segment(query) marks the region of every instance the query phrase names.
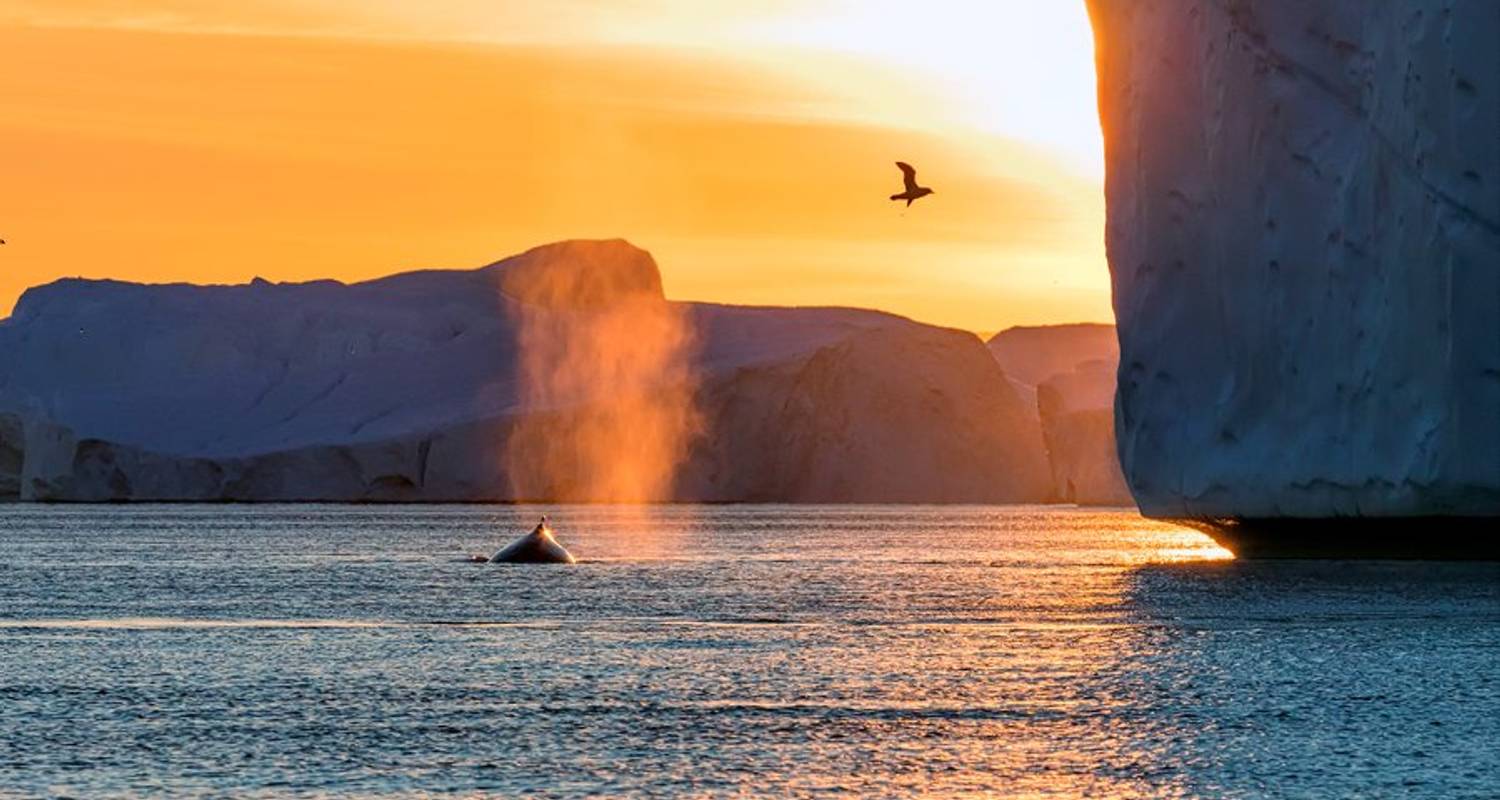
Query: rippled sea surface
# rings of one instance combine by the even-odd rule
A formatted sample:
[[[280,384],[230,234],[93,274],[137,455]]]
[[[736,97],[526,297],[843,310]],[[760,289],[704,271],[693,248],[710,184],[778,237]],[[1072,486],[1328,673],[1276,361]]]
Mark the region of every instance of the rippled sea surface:
[[[1200,534],[1118,513],[1059,508],[791,507],[550,508],[559,538],[585,562],[573,567],[464,564],[465,554],[490,552],[533,525],[539,510],[483,507],[0,507],[0,794],[25,796],[796,795],[944,795],[1148,797],[1500,797],[1500,565],[1342,562],[1235,562]]]

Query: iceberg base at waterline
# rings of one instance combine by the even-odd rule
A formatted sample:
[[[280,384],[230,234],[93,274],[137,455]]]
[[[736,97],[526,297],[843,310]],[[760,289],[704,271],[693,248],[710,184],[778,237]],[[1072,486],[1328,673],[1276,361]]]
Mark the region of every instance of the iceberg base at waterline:
[[[1172,521],[1204,532],[1240,559],[1352,559],[1500,561],[1500,536],[1494,535],[1496,519],[1488,517],[1425,516],[1345,517],[1178,519]]]

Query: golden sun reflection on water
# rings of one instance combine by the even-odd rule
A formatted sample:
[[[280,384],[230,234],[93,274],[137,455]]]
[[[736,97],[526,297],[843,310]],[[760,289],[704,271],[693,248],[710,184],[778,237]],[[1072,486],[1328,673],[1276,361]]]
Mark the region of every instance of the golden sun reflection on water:
[[[1454,698],[1492,698],[1483,670],[1498,602],[1492,573],[1468,566],[1432,584],[1435,567],[1257,564],[1232,560],[1204,535],[1121,510],[1042,507],[838,506],[562,506],[541,507],[17,509],[4,512],[13,531],[9,615],[37,624],[0,628],[0,642],[23,668],[15,703],[0,705],[0,726],[47,725],[73,696],[51,688],[94,685],[154,698],[161,720],[148,727],[110,713],[70,720],[96,741],[215,764],[261,747],[267,755],[239,780],[348,787],[349,795],[400,795],[416,787],[432,793],[723,796],[1219,797],[1264,794],[1245,764],[1308,788],[1308,796],[1349,796],[1363,786],[1395,787],[1379,765],[1400,762],[1401,730],[1421,729],[1444,772],[1429,780],[1473,789],[1459,757],[1482,764],[1487,721],[1462,715]],[[69,757],[124,765],[80,773],[29,741],[16,744],[12,761],[77,796],[126,794],[141,767],[83,747]],[[580,563],[571,567],[469,564],[454,556],[495,548],[543,513]],[[59,620],[57,564],[82,553],[91,562],[66,574],[69,603],[83,623]],[[1309,757],[1300,743],[1330,735],[1341,752],[1379,754],[1347,763],[1331,748]],[[189,795],[213,787],[178,775],[170,788]],[[1430,708],[1455,721],[1453,731],[1425,723]],[[296,776],[264,766],[292,763]]]
[[[989,561],[946,563],[890,606],[905,606],[906,618],[867,642],[860,636],[829,654],[829,681],[838,686],[838,713],[868,716],[866,735],[892,747],[880,760],[897,762],[888,789],[898,792],[1007,797],[1159,797],[1186,794],[1172,783],[1141,776],[1160,755],[1137,735],[1132,720],[1138,710],[1132,682],[1163,642],[1141,628],[1132,605],[1135,567],[1219,561],[1231,556],[1198,532],[1115,514],[1080,511],[1064,525],[1074,533],[1026,546],[1009,536],[991,545],[1005,552],[985,554]],[[802,788],[864,791],[871,787],[845,783]],[[1058,517],[1042,512],[1053,526]],[[885,588],[901,591],[895,580]]]
[[[577,548],[606,569],[650,573],[649,561],[667,557],[685,579],[654,584],[660,617],[631,636],[646,636],[648,657],[634,666],[661,676],[645,686],[678,698],[675,712],[710,726],[753,726],[796,755],[761,776],[787,794],[934,794],[942,796],[1103,797],[1186,796],[1188,790],[1162,777],[1152,760],[1172,758],[1136,733],[1144,714],[1138,693],[1158,679],[1149,666],[1171,642],[1140,607],[1140,570],[1222,562],[1231,556],[1201,533],[1116,510],[907,507],[729,507],[576,509]],[[718,755],[736,761],[757,744],[735,741]],[[652,548],[639,533],[645,517],[665,546]],[[719,612],[705,616],[699,604],[707,593]],[[727,556],[735,567],[719,570]]]

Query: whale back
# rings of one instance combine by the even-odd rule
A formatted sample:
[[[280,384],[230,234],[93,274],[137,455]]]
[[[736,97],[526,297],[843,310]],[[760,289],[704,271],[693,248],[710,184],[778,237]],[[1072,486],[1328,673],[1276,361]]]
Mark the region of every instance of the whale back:
[[[576,563],[576,559],[552,537],[549,528],[539,524],[536,529],[508,545],[496,553],[489,559],[490,563],[560,563],[571,564]]]

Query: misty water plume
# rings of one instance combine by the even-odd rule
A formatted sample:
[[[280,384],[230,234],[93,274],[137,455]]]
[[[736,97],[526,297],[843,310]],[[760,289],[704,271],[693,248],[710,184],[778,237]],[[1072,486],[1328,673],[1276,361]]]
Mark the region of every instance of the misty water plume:
[[[692,324],[682,307],[665,301],[656,264],[649,254],[620,241],[604,242],[569,242],[533,250],[503,271],[500,289],[517,303],[520,399],[527,412],[519,415],[507,439],[505,457],[514,499],[538,501],[640,503],[670,501],[679,466],[703,424],[694,402],[697,386],[693,364],[697,345]]]

